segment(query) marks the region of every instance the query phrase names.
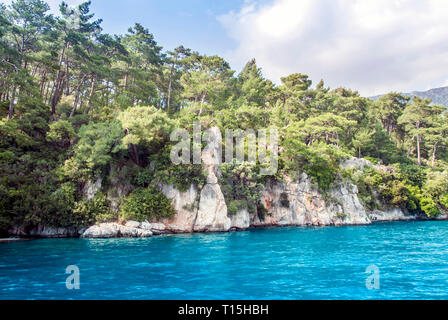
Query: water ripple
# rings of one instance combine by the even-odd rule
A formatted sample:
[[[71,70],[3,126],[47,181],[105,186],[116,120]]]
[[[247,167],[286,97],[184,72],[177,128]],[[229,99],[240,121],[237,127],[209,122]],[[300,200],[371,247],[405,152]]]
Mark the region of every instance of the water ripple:
[[[237,233],[195,234],[162,236],[145,239],[54,239],[0,244],[0,299],[448,299],[448,221],[434,222],[411,222],[383,223],[370,226],[348,227],[259,229]],[[69,290],[65,288],[67,274],[64,269],[69,265],[77,265],[80,270],[81,290]],[[380,290],[370,290],[366,289],[366,268],[374,263],[380,270]]]

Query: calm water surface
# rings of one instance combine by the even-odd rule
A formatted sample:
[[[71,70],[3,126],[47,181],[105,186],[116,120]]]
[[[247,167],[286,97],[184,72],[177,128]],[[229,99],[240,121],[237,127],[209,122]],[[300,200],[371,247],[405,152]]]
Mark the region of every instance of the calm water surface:
[[[246,232],[163,236],[146,239],[112,239],[108,240],[68,239],[52,239],[0,244],[0,299],[448,299],[448,222],[407,222],[376,224],[371,226],[315,228],[291,228],[259,229]],[[80,290],[67,290],[65,269],[69,265],[77,265],[80,270]],[[380,290],[370,290],[366,289],[366,268],[374,263],[380,270]]]

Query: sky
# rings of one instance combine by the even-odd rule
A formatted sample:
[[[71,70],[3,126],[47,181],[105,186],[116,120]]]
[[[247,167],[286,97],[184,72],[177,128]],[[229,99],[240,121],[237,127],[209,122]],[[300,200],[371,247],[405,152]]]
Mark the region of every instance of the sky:
[[[262,0],[190,0],[186,1],[162,0],[92,0],[92,11],[103,20],[102,28],[109,33],[125,33],[128,28],[138,21],[154,34],[156,41],[168,51],[181,44],[207,55],[217,54],[225,58],[235,70],[239,71],[247,61],[254,57],[266,77],[279,84],[280,78],[297,72],[308,74],[315,84],[322,78],[330,88],[343,87],[358,90],[362,95],[369,96],[391,91],[406,92],[448,86],[448,2],[444,0]],[[47,1],[56,13],[59,0]],[[67,0],[69,4],[75,5],[83,2],[78,0]],[[0,0],[5,3],[11,0]]]

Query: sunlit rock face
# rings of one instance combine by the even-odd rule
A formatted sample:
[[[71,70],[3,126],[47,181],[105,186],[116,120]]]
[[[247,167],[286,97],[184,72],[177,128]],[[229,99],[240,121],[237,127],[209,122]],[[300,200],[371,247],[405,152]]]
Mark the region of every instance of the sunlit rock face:
[[[230,230],[231,224],[231,220],[227,214],[227,207],[225,201],[224,196],[218,183],[219,170],[219,166],[221,162],[221,147],[222,139],[219,131],[216,127],[207,131],[209,139],[208,144],[201,156],[204,169],[207,173],[207,182],[199,193],[193,184],[187,192],[180,192],[172,185],[168,185],[162,186],[162,192],[170,199],[177,213],[173,220],[164,222],[168,230],[175,232],[201,232],[226,231]]]
[[[400,221],[413,220],[417,219],[417,216],[413,215],[409,215],[406,211],[400,208],[385,208],[381,210],[374,210],[369,216],[372,221]]]
[[[371,222],[363,206],[360,202],[357,195],[358,191],[356,187],[350,184],[343,184],[330,190],[327,196],[322,195],[318,190],[314,188],[312,182],[306,174],[302,174],[299,178],[294,180],[286,179],[283,181],[267,185],[262,194],[261,200],[268,212],[262,219],[257,215],[252,216],[251,225],[258,226],[315,226],[338,225],[365,224],[370,224]]]
[[[102,178],[100,177],[95,181],[93,182],[90,180],[87,181],[83,189],[83,193],[86,199],[89,200],[93,199],[95,197],[96,193],[100,191],[102,186]]]
[[[247,209],[243,209],[245,210],[239,210],[235,215],[231,216],[231,229],[236,230],[244,230],[250,227],[250,215]]]
[[[194,231],[198,232],[211,231],[229,231],[231,226],[231,220],[227,214],[227,207],[224,196],[218,183],[218,177],[220,174],[219,165],[221,164],[222,150],[222,139],[221,134],[218,128],[212,128],[207,131],[208,139],[208,143],[201,157],[203,166],[207,173],[207,184],[202,188],[199,201],[199,207],[197,216],[194,227]]]
[[[353,169],[353,168],[362,170],[365,168],[374,166],[371,161],[361,158],[357,158],[353,157],[342,162],[340,165],[343,169]]]
[[[171,184],[169,185],[163,185],[161,189],[162,192],[167,198],[172,200],[172,204],[176,212],[174,218],[169,220],[167,219],[161,221],[166,227],[166,229],[174,233],[193,232],[195,222],[198,210],[196,204],[198,196],[198,192],[197,188],[193,184],[186,192],[181,192]]]
[[[231,224],[231,220],[228,216],[226,203],[220,187],[217,183],[213,184],[207,183],[201,191],[198,214],[194,226],[194,231],[198,232],[211,231],[226,231],[230,230]]]
[[[318,190],[314,188],[312,181],[304,174],[297,180],[285,179],[285,181],[267,184],[261,195],[261,201],[268,212],[262,217],[257,213],[249,213],[247,209],[238,211],[235,215],[228,214],[226,203],[219,184],[206,184],[199,193],[198,210],[194,206],[197,194],[193,186],[189,191],[183,193],[170,186],[163,187],[164,192],[172,201],[177,213],[173,220],[164,222],[167,229],[173,232],[223,232],[231,230],[243,230],[251,227],[274,226],[317,226],[340,225],[362,225],[371,223],[370,217],[359,200],[357,187],[348,183],[335,187],[329,191],[327,196],[322,195]],[[384,215],[388,215],[387,211]]]
[[[249,213],[247,209],[238,211],[235,215],[228,214],[227,206],[218,181],[220,174],[219,170],[222,140],[218,128],[211,128],[207,133],[209,138],[208,144],[201,157],[204,169],[207,173],[207,184],[199,191],[193,185],[187,192],[180,192],[172,185],[162,186],[162,192],[171,199],[176,212],[175,216],[171,221],[163,220],[167,231],[174,232],[199,232],[239,230],[244,230],[251,227],[274,226],[299,226],[362,225],[369,224],[374,220],[380,221],[387,220],[402,220],[416,218],[407,216],[399,209],[380,211],[368,213],[358,198],[358,190],[356,186],[347,182],[340,183],[324,194],[317,189],[310,178],[304,173],[293,179],[286,176],[283,181],[267,183],[261,193],[261,202],[268,212],[260,215],[260,212]],[[347,160],[340,165],[344,168],[353,168],[362,169],[373,165],[369,160],[353,158]]]
[[[81,237],[86,238],[112,238],[123,237],[127,238],[146,237],[150,237],[154,234],[149,230],[140,228],[140,224],[132,222],[132,223],[124,225],[117,223],[102,223],[91,227],[84,231]]]
[[[90,227],[83,233],[81,237],[96,238],[123,237],[145,237],[167,233],[216,232],[225,232],[233,230],[244,230],[252,227],[275,226],[322,226],[365,225],[377,221],[411,220],[417,218],[398,208],[388,208],[367,212],[358,197],[358,190],[356,186],[348,182],[343,182],[329,190],[325,195],[314,186],[311,179],[304,173],[293,179],[287,177],[282,181],[267,183],[261,193],[261,202],[266,209],[266,213],[261,216],[260,212],[249,213],[247,209],[240,210],[234,215],[228,214],[227,207],[220,185],[215,178],[219,175],[218,166],[209,166],[207,182],[200,191],[193,184],[186,192],[181,192],[173,185],[161,185],[161,191],[171,200],[177,214],[171,219],[167,219],[142,223],[129,221],[124,225],[116,223],[102,224]]]

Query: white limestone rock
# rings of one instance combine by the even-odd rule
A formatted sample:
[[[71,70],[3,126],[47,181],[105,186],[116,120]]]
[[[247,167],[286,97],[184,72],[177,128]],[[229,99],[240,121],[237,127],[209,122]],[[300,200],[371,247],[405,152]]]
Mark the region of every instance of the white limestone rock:
[[[370,215],[370,219],[373,221],[379,221],[377,222],[386,221],[401,221],[414,220],[418,218],[414,215],[410,215],[404,210],[400,208],[384,208],[386,209],[378,210],[374,210]]]
[[[127,221],[125,225],[126,227],[133,228],[139,228],[141,224],[140,222],[134,221]]]
[[[120,225],[116,223],[100,223],[102,224],[92,226],[90,227],[86,230],[84,232],[81,236],[83,238],[111,238],[118,237],[119,235],[119,231]]]
[[[102,178],[100,177],[94,182],[93,182],[90,180],[88,180],[84,186],[83,191],[84,194],[88,201],[94,198],[96,194],[97,193],[101,190],[102,184]]]
[[[250,215],[247,209],[242,209],[244,210],[239,210],[235,215],[231,216],[231,229],[240,230],[244,230],[250,227]]]
[[[194,225],[196,218],[198,209],[196,204],[197,200],[198,192],[197,188],[193,184],[186,192],[181,192],[172,184],[161,186],[161,191],[167,198],[171,200],[176,213],[172,219],[165,219],[161,222],[167,227],[163,230],[176,233],[193,232]]]
[[[194,226],[194,231],[199,232],[205,232],[209,231],[214,232],[220,232],[229,231],[231,224],[231,219],[227,215],[227,208],[224,197],[218,184],[206,184],[202,190],[200,197],[199,208]]]
[[[166,226],[162,223],[151,223],[147,221],[146,221],[142,223],[141,223],[139,227],[141,229],[150,231],[155,235],[163,234],[167,232],[166,230]]]
[[[329,193],[329,197],[324,197],[317,189],[313,188],[312,182],[308,176],[303,173],[296,179],[285,178],[283,182],[268,184],[262,193],[261,200],[269,213],[261,221],[258,215],[251,215],[251,224],[254,226],[315,226],[338,225],[361,224],[370,224],[371,222],[366,212],[357,195],[358,191],[356,187],[350,184],[345,184],[332,188]]]
[[[95,225],[91,227],[84,231],[84,233],[80,236],[83,238],[106,238],[129,237],[149,237],[153,235],[151,231],[127,226],[124,226],[117,223],[100,223],[102,224]]]
[[[373,166],[373,163],[363,158],[358,158],[354,157],[343,161],[340,165],[341,167],[345,169],[355,168],[363,170],[364,168]]]

